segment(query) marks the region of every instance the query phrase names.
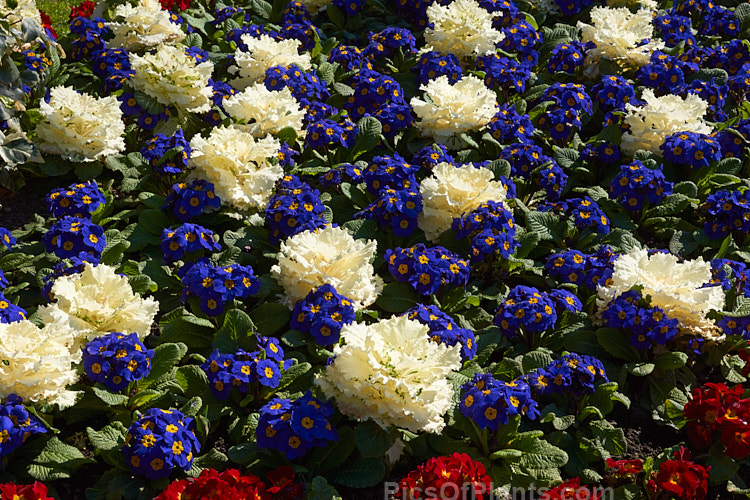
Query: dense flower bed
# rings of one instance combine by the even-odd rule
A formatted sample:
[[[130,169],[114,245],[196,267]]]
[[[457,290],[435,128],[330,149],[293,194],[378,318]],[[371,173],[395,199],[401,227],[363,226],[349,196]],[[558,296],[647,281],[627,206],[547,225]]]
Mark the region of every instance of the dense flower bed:
[[[750,497],[750,237],[748,142],[750,138],[750,5],[738,1],[570,0],[251,0],[120,0],[73,6],[69,32],[59,38],[33,0],[0,0],[0,180],[6,198],[38,198],[46,209],[0,231],[0,492],[1,499],[414,498],[544,498],[693,499]]]

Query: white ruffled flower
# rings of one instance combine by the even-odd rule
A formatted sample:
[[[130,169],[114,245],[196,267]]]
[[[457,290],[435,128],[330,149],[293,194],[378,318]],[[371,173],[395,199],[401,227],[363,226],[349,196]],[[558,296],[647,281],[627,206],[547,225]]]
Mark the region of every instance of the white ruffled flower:
[[[94,266],[87,263],[82,273],[57,278],[50,292],[56,302],[40,307],[37,312],[45,324],[60,320],[75,331],[75,344],[72,349],[80,350],[88,341],[110,332],[135,333],[142,339],[148,335],[159,305],[153,298],[141,298],[140,294],[134,293],[127,278],[115,273],[115,268],[104,264]]]
[[[494,175],[490,170],[483,167],[476,168],[470,164],[458,167],[449,163],[444,162],[435,166],[431,177],[425,179],[420,185],[420,192],[423,197],[423,211],[419,216],[418,225],[425,233],[427,240],[437,242],[441,234],[450,228],[454,218],[462,217],[487,201],[504,202],[507,196],[507,190],[501,182],[493,180]]]
[[[135,74],[129,82],[134,88],[152,97],[162,104],[177,107],[184,111],[202,113],[210,110],[213,92],[208,82],[213,70],[213,63],[206,61],[198,64],[189,56],[185,52],[185,46],[178,46],[160,45],[155,53],[141,56],[131,53],[130,58],[131,67]]]
[[[436,2],[427,7],[428,22],[433,24],[434,28],[425,28],[424,35],[426,44],[436,51],[446,54],[452,54],[462,60],[495,52],[496,45],[506,37],[503,33],[493,28],[492,23],[493,15],[479,5],[476,0],[456,0],[445,6]]]
[[[41,99],[39,111],[43,118],[36,129],[40,149],[45,152],[59,155],[73,161],[92,161],[125,150],[123,135],[125,130],[119,101],[113,96],[97,98],[85,93],[80,93],[70,87],[58,87],[51,88],[49,104]]]
[[[376,255],[377,243],[373,240],[366,241],[355,239],[342,227],[329,226],[315,231],[305,231],[289,238],[281,243],[278,264],[271,268],[271,273],[284,289],[284,294],[281,301],[291,309],[312,290],[324,284],[330,284],[340,293],[353,301],[355,308],[366,307],[374,302],[382,290],[383,286],[382,279],[375,274],[371,262]]]
[[[651,305],[661,307],[668,317],[677,319],[681,330],[711,338],[718,336],[718,331],[714,322],[705,316],[710,310],[723,310],[725,298],[724,292],[720,286],[700,288],[711,281],[712,275],[710,262],[706,262],[701,258],[680,262],[676,256],[659,252],[649,256],[647,250],[633,249],[627,254],[620,255],[615,262],[610,285],[597,287],[598,295],[597,304],[600,311],[614,298],[636,286],[640,286],[642,296],[651,296]]]
[[[287,66],[293,64],[297,65],[301,70],[306,71],[311,68],[311,56],[306,53],[300,55],[299,50],[301,42],[295,39],[289,39],[277,41],[265,34],[257,37],[246,34],[241,36],[241,40],[247,47],[246,51],[237,48],[234,56],[235,65],[229,67],[229,73],[240,75],[229,83],[237,89],[243,89],[255,82],[259,82],[264,79],[266,70],[275,66]]]
[[[234,126],[226,127],[222,126],[213,129],[206,140],[200,135],[194,136],[190,143],[192,154],[189,163],[194,168],[191,177],[204,179],[214,184],[216,194],[224,203],[241,210],[256,209],[264,210],[272,194],[276,181],[282,178],[284,174],[283,168],[277,164],[272,164],[267,160],[277,154],[281,143],[270,135],[257,140],[249,133]]]
[[[15,6],[11,8],[8,4],[8,0],[0,0],[0,17],[8,21],[11,27],[16,29],[20,29],[20,25],[15,27],[16,24],[21,22],[23,19],[27,18],[34,19],[40,26],[42,22],[38,7],[37,6],[35,0],[17,0],[14,2]]]
[[[65,407],[72,405],[75,400],[76,393],[66,390],[67,386],[77,381],[78,376],[73,364],[81,360],[81,350],[75,351],[70,348],[74,343],[75,333],[65,321],[55,321],[47,324],[41,329],[28,320],[24,320],[0,325],[0,398],[4,399],[11,394],[19,395],[24,401],[52,403]]]
[[[640,9],[635,14],[626,8],[594,7],[590,14],[593,26],[578,21],[577,28],[581,30],[581,38],[583,42],[592,42],[597,46],[587,52],[586,61],[591,64],[596,64],[602,57],[616,62],[625,68],[642,66],[649,63],[651,53],[664,47],[664,41],[653,39],[653,11],[646,9]],[[648,43],[642,44],[643,39],[649,39]]]
[[[496,94],[491,89],[487,88],[481,80],[471,75],[465,76],[454,84],[450,84],[447,76],[443,75],[419,87],[430,98],[424,100],[416,97],[412,98],[410,103],[415,113],[419,119],[416,124],[423,135],[432,136],[436,142],[451,148],[456,148],[464,142],[457,135],[479,129],[488,124],[497,112],[498,108]]]
[[[413,432],[423,431],[435,433],[441,432],[445,425],[443,416],[452,403],[454,389],[447,379],[448,374],[461,368],[460,345],[450,346],[429,341],[429,327],[404,316],[398,316],[369,325],[358,323],[345,325],[340,332],[344,345],[336,345],[334,349],[335,360],[316,381],[327,397],[334,397],[341,413],[364,419],[371,419],[384,427],[390,425],[408,429]]]
[[[666,136],[683,131],[706,134],[710,134],[713,130],[703,119],[708,107],[708,103],[695,94],[688,94],[685,98],[675,95],[655,96],[652,89],[643,90],[642,99],[647,102],[645,106],[634,106],[630,104],[625,104],[627,113],[624,119],[624,124],[629,126],[629,133],[623,134],[621,148],[626,154],[631,154],[640,149],[650,151],[658,155],[662,155],[660,148]]]
[[[268,134],[276,134],[286,127],[291,127],[296,131],[298,136],[304,136],[303,119],[306,113],[292,94],[290,89],[286,87],[279,91],[269,90],[261,82],[250,86],[240,93],[235,94],[224,101],[223,106],[227,113],[233,118],[245,121],[248,125],[241,127],[256,137],[262,137]]]
[[[162,9],[161,5],[158,0],[141,0],[137,5],[127,4],[116,6],[115,16],[120,21],[107,23],[115,37],[107,43],[112,48],[122,47],[129,51],[138,51],[155,47],[164,44],[180,43],[186,36],[179,25],[171,22],[170,12]]]

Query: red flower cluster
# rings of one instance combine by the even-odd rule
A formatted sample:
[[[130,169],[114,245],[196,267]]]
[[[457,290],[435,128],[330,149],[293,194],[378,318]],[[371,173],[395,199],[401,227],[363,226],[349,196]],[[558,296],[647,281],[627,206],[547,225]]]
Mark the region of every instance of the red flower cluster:
[[[746,363],[742,370],[741,375],[747,377],[750,373],[750,341],[748,341],[748,346],[744,349],[739,352],[739,357]]]
[[[401,498],[405,500],[435,498],[446,500],[466,500],[472,497],[472,491],[476,500],[481,500],[491,493],[491,479],[486,473],[485,467],[482,463],[474,461],[470,456],[464,453],[454,453],[449,456],[434,457],[418,467],[399,482],[399,491],[395,494],[395,498]]]
[[[573,478],[553,488],[546,492],[544,498],[551,500],[601,500],[603,497],[603,491],[595,487],[592,489],[585,485],[580,485],[580,478]]]
[[[80,17],[88,18],[93,14],[95,7],[94,1],[87,0],[79,5],[74,7],[70,7],[69,21],[73,21],[75,18]]]
[[[0,484],[0,500],[54,500],[53,497],[48,496],[48,488],[43,484],[39,482],[34,482],[33,484],[25,485],[18,485],[14,483],[8,483]]]
[[[643,461],[639,459],[625,460],[615,460],[609,457],[606,461],[607,467],[613,469],[616,474],[624,476],[627,475],[635,475],[642,471],[643,467]]]
[[[705,468],[689,460],[691,452],[682,446],[675,454],[676,459],[664,461],[654,479],[649,480],[648,487],[655,492],[665,491],[682,500],[703,500],[706,496],[710,466]]]
[[[191,0],[159,0],[163,10],[170,10],[176,5],[177,9],[180,11],[187,9],[190,5]]]
[[[42,22],[42,27],[46,29],[49,34],[55,39],[59,38],[57,34],[53,28],[50,16],[40,9],[39,11]]]
[[[297,500],[303,498],[305,488],[303,484],[294,484],[294,471],[289,465],[274,470],[266,476],[271,485],[267,486],[259,477],[252,475],[241,475],[237,469],[230,469],[220,473],[213,469],[205,469],[198,478],[181,480],[172,482],[155,500],[258,500]]]
[[[688,420],[687,427],[689,441],[697,449],[707,449],[714,441],[713,437],[714,433],[719,433],[722,444],[726,447],[726,452],[729,457],[736,459],[744,459],[750,455],[750,398],[742,399],[744,389],[739,385],[730,390],[724,383],[708,383],[692,390],[692,400],[685,405],[683,413]]]

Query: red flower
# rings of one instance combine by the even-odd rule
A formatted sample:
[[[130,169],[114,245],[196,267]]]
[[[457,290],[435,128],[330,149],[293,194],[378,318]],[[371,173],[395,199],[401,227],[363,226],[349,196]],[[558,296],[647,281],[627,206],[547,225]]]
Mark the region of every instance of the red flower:
[[[18,485],[14,483],[8,483],[0,484],[0,500],[54,500],[52,497],[48,496],[48,488],[43,484],[37,481],[29,485]]]
[[[748,341],[748,346],[743,350],[739,352],[739,356],[744,362],[745,360],[745,365],[742,370],[742,375],[746,377],[750,374],[750,341]]]
[[[691,457],[689,451],[682,447],[675,454],[676,459],[663,462],[655,478],[648,484],[655,491],[666,491],[683,500],[703,500],[707,494],[708,472],[711,467],[706,468],[687,460]]]
[[[300,500],[304,497],[305,489],[303,483],[294,483],[295,473],[291,466],[281,466],[266,474],[266,477],[272,486],[268,487],[266,491],[269,493],[285,500]]]
[[[455,498],[465,499],[472,488],[474,492],[474,498],[481,500],[491,491],[491,481],[483,464],[472,459],[466,454],[455,453],[449,456],[434,457],[418,467],[399,482],[399,491],[395,494],[396,498],[412,499],[427,498],[440,498],[441,494]]]
[[[52,26],[51,19],[44,11],[40,10],[39,11],[42,22],[42,27],[46,29],[53,39],[57,39],[58,36]]]
[[[705,450],[709,448],[713,442],[712,435],[712,428],[694,421],[688,421],[686,426],[687,436],[692,447],[699,450]]]
[[[721,441],[726,447],[726,453],[730,458],[737,459],[746,459],[750,454],[750,422],[746,421],[731,422],[723,426],[721,436]]]
[[[615,460],[609,457],[606,461],[606,466],[613,469],[617,469],[617,473],[621,475],[637,474],[642,471],[643,465],[643,461],[639,459],[627,460]]]
[[[230,469],[219,473],[213,469],[204,469],[198,478],[176,481],[170,484],[168,488],[159,495],[155,500],[270,500],[271,496],[266,490],[265,484],[255,475],[241,475],[237,469]]]
[[[573,478],[553,488],[547,492],[545,498],[552,500],[602,500],[602,491],[594,487],[592,491],[588,486],[580,484],[580,478]]]
[[[75,7],[70,7],[69,21],[73,20],[77,17],[83,17],[87,18],[91,16],[94,12],[95,6],[94,2],[90,0],[87,0]]]
[[[163,10],[171,10],[176,4],[178,11],[182,11],[186,9],[190,6],[191,0],[159,0]]]

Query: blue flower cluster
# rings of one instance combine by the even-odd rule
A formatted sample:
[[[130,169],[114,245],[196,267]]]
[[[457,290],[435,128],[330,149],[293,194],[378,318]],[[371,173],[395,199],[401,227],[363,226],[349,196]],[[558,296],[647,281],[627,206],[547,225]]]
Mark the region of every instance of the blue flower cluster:
[[[462,328],[448,315],[433,305],[426,306],[419,304],[405,312],[409,319],[415,320],[429,327],[429,337],[431,341],[449,346],[453,346],[457,344],[461,345],[461,354],[463,362],[472,360],[476,356],[477,348],[475,335],[471,329]]]
[[[1,291],[0,293],[0,323],[10,323],[25,320],[27,317],[27,313],[24,309],[17,305],[12,303]]]
[[[491,120],[488,126],[492,137],[501,143],[516,142],[531,145],[533,141],[534,127],[529,118],[528,114],[522,114],[518,113],[514,105],[509,103],[506,103],[501,106],[496,114]]]
[[[185,138],[182,129],[178,129],[172,136],[167,136],[163,134],[156,134],[140,152],[148,162],[153,171],[163,176],[167,176],[173,174],[180,174],[186,170],[192,150],[188,142]]]
[[[388,263],[389,271],[398,282],[408,282],[421,296],[436,293],[445,285],[466,287],[471,270],[468,262],[444,248],[439,246],[428,248],[421,243],[409,248],[388,249],[385,253],[385,259]]]
[[[87,181],[89,182],[72,184],[66,188],[59,188],[52,191],[45,197],[49,210],[54,217],[61,218],[68,216],[80,218],[88,218],[101,206],[106,203],[106,199],[95,181]]]
[[[200,258],[195,264],[179,269],[183,285],[182,302],[187,301],[190,296],[198,297],[201,311],[210,316],[217,316],[223,312],[226,303],[236,299],[243,299],[257,293],[260,288],[260,280],[255,276],[252,267],[235,264],[224,266],[214,266],[205,258]]]
[[[657,205],[665,196],[673,194],[673,183],[667,181],[663,173],[663,166],[661,165],[656,169],[647,168],[642,162],[635,159],[632,163],[620,166],[620,172],[611,182],[609,190],[612,199],[617,200],[629,211],[638,211],[642,209],[646,199],[652,205]]]
[[[427,170],[430,170],[440,163],[445,162],[453,164],[455,161],[453,157],[448,152],[447,147],[443,145],[433,144],[433,145],[422,147],[412,158],[411,163]]]
[[[595,385],[598,380],[609,381],[601,361],[592,356],[570,353],[544,367],[526,375],[526,379],[536,394],[564,393],[568,396],[580,397],[587,394],[592,394],[595,390]]]
[[[148,110],[157,111],[150,107],[145,108],[139,104],[135,94],[130,92],[121,94],[119,98],[121,102],[121,109],[125,117],[136,117],[136,122],[139,128],[146,130],[152,130],[163,120],[168,120],[170,112],[167,105],[161,111],[154,114]]]
[[[324,217],[325,207],[320,200],[320,192],[301,180],[296,175],[287,175],[282,180],[276,194],[271,198],[265,211],[265,219],[271,231],[271,244],[277,244],[281,240],[305,231],[323,227],[328,223]]]
[[[553,140],[565,143],[573,131],[581,128],[583,115],[592,115],[593,104],[583,85],[571,83],[556,83],[546,88],[540,98],[540,102],[550,101],[551,103],[538,119],[539,126],[547,130]]]
[[[210,390],[217,399],[224,400],[228,398],[233,387],[237,388],[241,393],[247,393],[251,384],[257,383],[265,387],[274,388],[278,387],[282,371],[286,370],[291,367],[293,360],[284,360],[284,352],[277,339],[260,336],[257,336],[257,351],[247,352],[241,349],[232,354],[222,353],[217,348],[200,367],[207,375]]]
[[[76,256],[81,252],[87,252],[98,258],[106,246],[106,241],[103,228],[87,219],[66,216],[54,223],[48,232],[42,237],[42,241],[48,253],[53,253],[60,258],[67,258]]]
[[[331,423],[330,418],[333,414],[333,408],[330,404],[319,401],[309,391],[302,397],[295,400],[275,398],[270,401],[260,409],[260,418],[256,432],[257,443],[259,447],[275,449],[282,452],[290,461],[303,456],[313,447],[324,447],[329,443],[338,440],[338,433]]]
[[[351,148],[354,144],[358,131],[358,127],[346,117],[341,125],[330,119],[324,118],[312,122],[307,126],[306,145],[309,147],[314,148],[338,144],[346,148]]]
[[[23,445],[30,436],[48,432],[41,420],[34,416],[29,414],[28,410],[23,406],[21,397],[11,393],[7,398],[6,402],[0,405],[0,459],[8,455]]]
[[[663,346],[669,341],[677,337],[679,321],[673,318],[669,318],[662,308],[655,306],[651,307],[647,300],[638,291],[632,290],[618,296],[609,303],[601,314],[606,326],[610,328],[622,329],[630,333],[630,341],[633,346],[639,349],[647,349],[655,345]]]
[[[495,314],[494,322],[508,338],[514,338],[522,330],[531,333],[539,333],[553,327],[558,320],[558,310],[581,311],[581,302],[569,292],[562,290],[556,290],[550,293],[540,291],[536,288],[519,285],[511,289],[507,297],[501,304]]]
[[[410,107],[404,97],[404,92],[400,84],[390,77],[374,71],[365,70],[352,77],[349,85],[354,88],[354,94],[348,97],[343,105],[353,120],[358,120],[368,112],[381,121],[383,134],[387,137],[393,137],[400,129],[410,125],[413,120]]]
[[[587,196],[583,198],[572,198],[553,203],[548,203],[539,207],[539,211],[547,211],[556,213],[562,216],[569,216],[572,220],[575,226],[581,231],[588,229],[592,229],[597,233],[605,235],[610,233],[611,227],[609,219],[594,200]]]
[[[95,266],[99,264],[99,258],[87,252],[80,252],[79,254],[68,258],[70,265],[65,262],[60,262],[54,266],[51,273],[43,277],[43,284],[41,292],[42,297],[50,303],[53,299],[50,294],[55,281],[58,277],[81,273],[84,269],[86,263],[90,263]]]
[[[110,32],[107,26],[107,22],[101,18],[91,18],[77,17],[71,21],[69,26],[71,34],[75,35],[71,43],[71,55],[74,61],[79,61],[90,58],[93,53],[98,50],[104,49],[105,45],[104,39]]]
[[[673,47],[684,41],[686,46],[696,46],[696,40],[692,33],[692,23],[690,18],[668,13],[664,15],[655,17],[653,21],[653,25],[659,32],[667,47]]]
[[[585,254],[576,250],[567,250],[550,256],[545,266],[546,271],[554,278],[562,282],[585,286],[591,290],[595,290],[598,285],[607,286],[610,282],[613,271],[614,262],[618,257],[609,246],[603,245],[594,254]]]
[[[531,144],[514,144],[505,148],[501,151],[500,158],[508,161],[511,165],[511,174],[514,176],[520,176],[525,178],[529,178],[534,170],[548,162],[555,164],[552,158],[544,154],[541,147]]]
[[[607,165],[614,164],[620,161],[622,155],[619,146],[608,141],[596,141],[586,145],[580,153],[580,158],[586,162],[597,161],[602,162]]]
[[[139,340],[137,333],[125,334],[118,332],[111,332],[90,341],[83,349],[83,367],[88,378],[94,382],[102,383],[110,390],[118,392],[127,387],[129,383],[140,380],[148,376],[151,370],[151,361],[155,351],[146,348],[144,344]]]
[[[354,215],[355,218],[374,219],[382,226],[391,228],[396,236],[407,237],[412,235],[418,225],[418,217],[423,207],[422,195],[417,188],[411,189],[395,189],[387,188],[380,191],[379,198],[369,206]]]
[[[186,223],[174,230],[166,228],[162,231],[161,240],[161,249],[165,260],[169,265],[181,259],[187,254],[191,254],[192,258],[196,256],[201,257],[204,251],[209,252],[217,251],[221,250],[221,245],[214,240],[214,234],[211,230],[196,224]]]
[[[476,66],[478,70],[485,71],[485,83],[490,89],[496,86],[506,92],[512,88],[519,93],[524,92],[528,81],[531,77],[531,71],[529,65],[495,54],[482,56],[477,59]]]
[[[676,164],[690,166],[696,168],[707,167],[710,162],[720,161],[721,157],[720,143],[715,139],[705,134],[687,132],[681,132],[666,137],[663,143],[660,147],[664,154],[664,158]]]
[[[450,83],[454,83],[462,78],[462,70],[459,62],[455,55],[451,54],[446,55],[435,51],[430,51],[422,54],[419,59],[417,67],[418,72],[417,81],[420,85],[425,85],[430,81],[442,76],[447,76]]]
[[[94,51],[91,55],[91,59],[94,73],[104,80],[104,92],[109,93],[121,89],[126,82],[132,78],[135,74],[131,67],[129,53],[124,48],[105,48]]]
[[[182,182],[173,184],[162,209],[163,212],[172,214],[181,222],[186,222],[206,212],[220,209],[221,201],[214,191],[214,185],[202,179],[194,179],[190,183]]]
[[[122,451],[129,466],[131,473],[135,475],[144,475],[149,479],[155,480],[168,477],[172,471],[177,468],[187,471],[191,468],[194,458],[194,454],[200,452],[200,444],[193,430],[194,422],[192,418],[187,418],[180,411],[151,408],[143,414],[130,425]]]
[[[500,425],[508,424],[510,418],[518,415],[525,416],[533,420],[539,416],[536,402],[532,397],[530,386],[520,378],[507,383],[496,379],[490,374],[482,374],[476,373],[471,381],[462,387],[462,397],[459,409],[462,414],[471,420],[481,429],[488,429],[492,432],[497,431]]]
[[[553,161],[547,166],[543,168],[539,171],[536,183],[546,191],[548,200],[558,200],[567,184],[568,180],[568,176],[558,164]]]
[[[584,61],[585,52],[595,46],[592,42],[585,43],[577,41],[573,41],[569,43],[561,43],[554,47],[547,63],[547,68],[549,73],[562,72],[570,74],[574,74],[576,69],[582,66]]]
[[[318,78],[314,71],[306,72],[302,70],[296,65],[290,65],[285,67],[279,66],[275,66],[267,69],[265,73],[264,84],[268,90],[281,90],[286,87],[289,88],[292,94],[304,107],[314,102],[322,102],[328,99],[330,95],[326,87],[326,83]]]
[[[406,161],[400,154],[394,152],[393,156],[377,156],[372,159],[368,167],[363,170],[362,174],[368,190],[372,194],[377,196],[384,190],[388,188],[395,189],[418,189],[418,185],[416,180],[415,175],[419,170],[419,165],[411,164]]]
[[[704,287],[719,285],[726,291],[734,289],[738,295],[743,295],[750,298],[750,268],[744,263],[728,259],[714,259],[711,261],[712,275],[712,279]]]
[[[514,253],[519,244],[515,238],[516,230],[512,214],[502,202],[489,201],[484,203],[462,218],[455,218],[452,223],[451,229],[456,232],[456,238],[461,240],[467,238],[471,240],[471,248],[472,260],[482,260],[487,256],[497,253],[503,258],[507,259]]]
[[[364,54],[368,57],[375,58],[380,57],[393,58],[399,51],[403,55],[412,53],[416,53],[416,39],[409,29],[393,27],[388,27],[378,33],[374,33],[369,36],[369,42],[364,50]]]
[[[308,293],[306,297],[295,304],[290,323],[290,328],[298,330],[304,333],[310,333],[319,345],[330,345],[338,343],[341,329],[344,325],[353,323],[355,319],[355,312],[351,300],[344,296],[337,293],[334,287],[329,284],[325,284]]]
[[[704,208],[707,215],[704,225],[704,229],[709,238],[714,239],[721,239],[733,231],[737,231],[741,233],[747,233],[750,229],[750,204],[746,195],[746,191],[736,190],[732,191],[724,190],[720,190],[708,196]]]

